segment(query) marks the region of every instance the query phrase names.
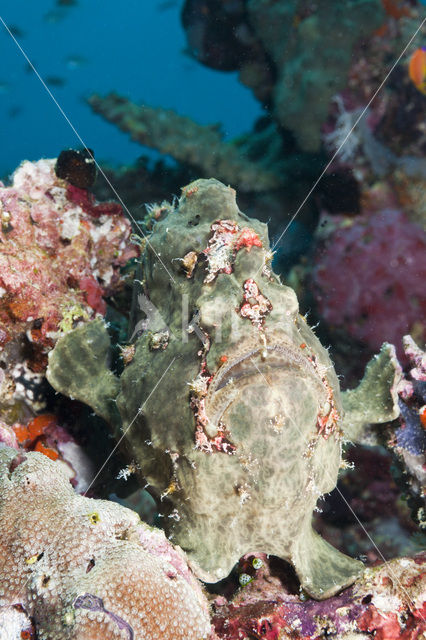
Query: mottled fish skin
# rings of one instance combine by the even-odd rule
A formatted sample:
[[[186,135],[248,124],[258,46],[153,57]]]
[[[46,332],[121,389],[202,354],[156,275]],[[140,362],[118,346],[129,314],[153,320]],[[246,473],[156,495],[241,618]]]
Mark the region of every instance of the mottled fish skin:
[[[213,378],[210,384],[206,399],[206,412],[211,423],[220,422],[220,416],[234,400],[238,389],[243,390],[245,386],[252,384],[254,379],[265,380],[268,384],[273,385],[274,381],[281,371],[290,371],[296,368],[306,375],[313,375],[312,367],[307,360],[288,345],[275,344],[251,350],[228,363],[226,367],[222,367]],[[219,410],[216,406],[221,405]]]
[[[135,284],[134,326],[146,316],[137,306],[138,295],[145,295],[160,314],[163,333],[166,325],[169,340],[157,349],[156,326],[149,326],[136,340],[134,357],[123,373],[117,402],[128,444],[152,490],[158,494],[170,538],[185,550],[197,575],[210,583],[224,578],[243,553],[261,551],[277,555],[293,563],[304,588],[315,598],[324,598],[353,582],[363,565],[338,552],[312,531],[311,518],[318,498],[335,487],[341,456],[341,401],[337,378],[327,352],[299,313],[296,295],[270,270],[271,257],[266,225],[239,212],[234,190],[212,179],[196,181],[184,188],[177,207],[156,223],[142,258],[142,265]]]

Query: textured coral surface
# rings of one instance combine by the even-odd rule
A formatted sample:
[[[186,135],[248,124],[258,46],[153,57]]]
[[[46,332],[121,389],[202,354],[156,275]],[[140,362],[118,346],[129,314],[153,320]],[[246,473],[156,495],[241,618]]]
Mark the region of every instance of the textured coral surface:
[[[38,345],[41,351],[50,348],[54,343],[59,331],[71,328],[75,320],[88,319],[98,313],[105,314],[106,307],[103,297],[117,291],[122,283],[119,268],[136,254],[136,248],[129,242],[131,227],[118,204],[112,202],[98,206],[89,193],[55,177],[55,160],[44,160],[33,163],[26,161],[16,170],[10,187],[0,186],[0,241],[2,249],[0,253],[0,347],[24,334],[31,343]],[[37,366],[44,366],[41,357]]]
[[[93,110],[131,135],[132,139],[146,146],[159,149],[162,153],[170,154],[180,162],[190,165],[207,176],[214,175],[221,179],[239,186],[243,191],[260,191],[280,187],[280,177],[248,159],[238,151],[237,147],[224,141],[221,132],[214,126],[202,126],[170,110],[145,106],[140,106],[121,96],[113,93],[104,97],[94,95],[88,100]]]
[[[39,640],[149,640],[199,640],[209,637],[210,627],[207,603],[199,585],[188,569],[182,552],[171,545],[160,531],[143,524],[135,513],[114,503],[77,496],[59,464],[38,453],[20,454],[9,448],[2,448],[0,455],[0,628],[2,624],[1,614],[8,606],[23,610],[33,620]]]
[[[247,4],[249,19],[258,37],[275,64],[277,77],[272,94],[273,114],[281,125],[293,131],[302,149],[312,151],[318,150],[320,141],[320,127],[326,117],[329,103],[333,95],[344,87],[351,62],[351,53],[356,42],[368,38],[385,17],[379,0],[349,1],[334,2],[326,0],[316,5],[295,0],[283,3],[266,0],[250,0]],[[340,45],[336,48],[336,33]]]
[[[422,640],[426,633],[426,576],[425,572],[426,558],[424,554],[409,558],[400,558],[366,570],[354,585],[338,595],[321,602],[306,600],[306,595],[297,593],[284,566],[278,567],[264,556],[257,555],[256,559],[261,566],[254,570],[255,559],[250,555],[241,562],[240,570],[248,571],[250,578],[250,582],[238,591],[230,601],[219,595],[214,602],[213,621],[217,635],[223,640],[263,639],[270,640],[316,640],[320,638],[334,638],[338,640],[359,640],[373,637],[379,640]]]

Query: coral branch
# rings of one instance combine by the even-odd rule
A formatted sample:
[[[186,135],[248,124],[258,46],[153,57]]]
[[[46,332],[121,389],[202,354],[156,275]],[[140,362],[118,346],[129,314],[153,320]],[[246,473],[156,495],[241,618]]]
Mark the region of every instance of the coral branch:
[[[162,153],[169,154],[179,161],[194,167],[207,177],[213,175],[246,191],[262,191],[279,187],[281,182],[279,176],[244,158],[234,145],[223,141],[222,137],[214,126],[202,126],[170,110],[137,105],[119,95],[112,93],[105,97],[94,95],[89,98],[89,103],[95,111],[124,131],[130,134],[132,139],[146,146],[157,149]]]

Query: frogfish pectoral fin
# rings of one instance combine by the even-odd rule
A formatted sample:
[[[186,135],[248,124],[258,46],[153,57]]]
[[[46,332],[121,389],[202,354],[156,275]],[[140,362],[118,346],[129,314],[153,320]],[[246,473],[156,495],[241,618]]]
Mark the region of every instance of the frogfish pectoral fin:
[[[304,590],[315,599],[322,600],[334,595],[346,587],[350,586],[364,570],[363,563],[349,557],[337,550],[324,540],[312,529],[307,529],[306,535],[301,536],[294,547],[292,555],[292,562]]]

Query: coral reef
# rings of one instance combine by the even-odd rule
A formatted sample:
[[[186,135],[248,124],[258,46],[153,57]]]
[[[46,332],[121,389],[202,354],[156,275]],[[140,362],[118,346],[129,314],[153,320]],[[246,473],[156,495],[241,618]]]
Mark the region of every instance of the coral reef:
[[[170,110],[137,105],[118,95],[112,93],[104,97],[93,95],[88,99],[93,110],[131,135],[132,139],[146,146],[155,148],[165,154],[169,154],[180,162],[196,168],[207,176],[213,175],[234,185],[244,191],[263,191],[279,187],[281,183],[280,176],[262,167],[260,163],[251,162],[240,153],[235,145],[223,141],[223,137],[216,126],[202,126],[195,123],[190,119],[179,115]]]
[[[426,336],[426,328],[422,321],[426,314],[426,299],[424,285],[426,278],[426,264],[424,258],[426,247],[426,235],[420,227],[410,222],[401,211],[386,209],[369,214],[365,212],[354,220],[345,216],[329,218],[325,233],[326,237],[317,249],[311,287],[321,316],[331,326],[342,327],[353,337],[366,344],[372,352],[376,351],[384,340],[397,345],[399,356],[403,356],[400,346],[403,335],[412,332],[422,341]]]
[[[253,63],[255,58],[261,56],[261,44],[257,43],[247,23],[245,0],[239,0],[231,3],[221,0],[207,0],[201,3],[196,0],[186,0],[182,9],[181,16],[182,24],[185,30],[190,54],[202,64],[214,69],[224,71],[231,71],[239,69],[243,62],[247,63],[247,57]]]
[[[386,446],[396,454],[403,472],[401,480],[404,488],[410,497],[409,502],[415,520],[422,529],[426,529],[426,356],[425,351],[419,348],[410,336],[405,336],[403,341],[404,349],[409,363],[407,372],[401,379],[396,387],[400,412],[399,421],[391,425],[384,438]]]
[[[328,112],[328,106],[332,97],[345,87],[351,62],[352,51],[356,42],[367,38],[384,21],[384,13],[378,0],[367,2],[322,2],[310,11],[305,9],[303,1],[281,4],[268,0],[249,0],[247,6],[250,23],[274,63],[277,75],[272,97],[272,115],[281,125],[294,133],[301,149],[314,152],[319,149],[321,140],[320,131]],[[339,46],[335,46],[337,35]]]
[[[10,447],[18,449],[18,441],[15,433],[13,429],[3,421],[0,421],[0,441],[1,445]]]
[[[19,630],[7,639],[26,637],[19,634],[29,619],[15,620],[21,613],[31,618],[39,640],[85,640],[157,638],[164,640],[198,640],[210,638],[210,625],[207,601],[199,584],[187,567],[184,554],[169,543],[162,532],[142,523],[136,513],[116,504],[75,495],[67,476],[59,464],[38,453],[21,454],[7,447],[0,449],[0,613],[0,627]]]
[[[334,176],[350,172],[358,184],[360,195],[360,209],[368,216],[375,209],[371,207],[379,194],[387,200],[382,202],[382,208],[400,208],[413,220],[424,226],[425,219],[426,135],[424,120],[424,97],[414,86],[409,74],[409,60],[416,42],[411,43],[404,57],[388,76],[390,54],[400,52],[407,43],[421,21],[425,9],[401,2],[401,12],[399,16],[392,15],[384,24],[384,30],[355,49],[346,87],[334,96],[330,106],[328,118],[323,122],[322,139],[333,163],[326,171]],[[385,77],[386,81],[372,103],[371,98]],[[347,213],[346,208],[333,209],[342,214]],[[424,44],[424,35],[419,34],[419,44]]]
[[[59,460],[66,464],[70,481],[77,493],[83,493],[91,483],[94,475],[93,465],[89,457],[82,447],[68,430],[59,423],[57,416],[50,414],[39,414],[25,424],[18,422],[10,426],[0,421],[0,443],[6,446],[12,447],[23,453],[34,451],[41,453],[53,460]]]
[[[2,404],[0,414],[12,422],[23,416],[12,414],[17,402],[29,404],[33,413],[44,408],[43,397],[37,398],[47,362],[47,354],[61,333],[106,311],[105,297],[116,293],[123,287],[124,281],[119,269],[131,258],[138,254],[138,248],[130,241],[131,225],[116,202],[97,203],[92,194],[57,177],[55,173],[55,159],[44,159],[37,162],[25,162],[14,172],[11,187],[0,186],[0,363],[0,400]]]
[[[286,568],[278,565],[264,555],[258,554],[242,558],[239,568],[243,575],[249,576],[250,580],[229,600],[219,595],[214,602],[213,621],[217,635],[222,640],[239,640],[243,638],[264,638],[268,640],[277,640],[290,637],[294,640],[314,640],[327,637],[342,640],[359,640],[373,636],[380,640],[398,639],[403,640],[420,640],[426,633],[425,567],[426,559],[424,554],[409,558],[400,558],[366,570],[353,586],[338,595],[323,602],[308,601],[305,594],[295,591],[291,575]]]
[[[261,553],[245,555],[221,595],[210,595],[213,611],[210,628],[208,601],[187,567],[182,552],[170,544],[161,532],[145,525],[129,510],[107,502],[75,496],[62,467],[37,453],[20,454],[14,449],[2,448],[0,452],[0,521],[2,529],[0,583],[0,640],[63,638],[97,640],[105,637],[135,639],[140,637],[226,640],[236,640],[247,637],[275,640],[289,636],[295,639],[312,640],[326,635],[344,640],[374,636],[382,640],[393,638],[420,640],[425,635],[425,554],[401,558],[366,569],[350,588],[321,602],[310,600],[300,588],[288,564]],[[39,499],[34,509],[34,495]]]
[[[164,513],[169,536],[188,552],[193,568],[207,581],[215,581],[227,575],[238,558],[249,550],[261,550],[292,561],[304,588],[317,598],[325,598],[353,581],[363,565],[342,555],[321,540],[311,528],[312,511],[320,495],[334,488],[340,463],[343,421],[339,385],[327,353],[298,311],[297,297],[289,287],[284,286],[270,268],[271,255],[265,225],[242,214],[236,206],[234,191],[215,180],[198,180],[184,188],[178,207],[156,222],[142,257],[142,268],[136,283],[133,335],[138,336],[134,355],[121,376],[119,394],[103,413],[117,429],[117,408],[120,413],[124,435]],[[107,343],[99,338],[100,349],[92,351],[87,331],[106,336],[101,320],[64,335],[49,356],[48,379],[56,389],[90,403],[99,412],[99,402],[92,394],[94,370],[98,381],[112,374],[106,369]],[[392,396],[379,375],[364,396],[360,419],[355,406],[349,407],[345,422],[390,420],[397,415]],[[387,364],[396,375],[386,351],[379,366]]]
[[[353,170],[360,185],[365,185],[379,174],[394,182],[400,206],[417,220],[420,216],[417,210],[425,208],[424,119],[424,96],[415,88],[409,76],[409,57],[416,44],[412,44],[388,78],[390,59],[397,59],[419,24],[424,10],[413,2],[403,2],[397,11],[392,4],[373,0],[313,3],[297,0],[281,4],[267,0],[196,0],[187,0],[182,10],[182,22],[187,34],[189,53],[203,64],[219,70],[238,70],[241,82],[252,88],[265,111],[252,130],[230,143],[222,141],[217,125],[202,127],[170,111],[137,105],[119,96],[93,96],[89,100],[94,109],[126,131],[136,140],[170,154],[187,169],[195,166],[198,171],[189,178],[216,176],[243,192],[257,191],[258,198],[243,206],[259,219],[281,222],[280,231],[285,224],[286,210],[296,210],[324,167],[324,144],[332,155],[344,141],[342,152],[328,171]],[[279,192],[262,197],[267,183]],[[373,102],[369,103],[385,76],[386,82]],[[306,234],[303,225],[295,234],[297,239]],[[356,121],[368,104],[365,115],[356,127]],[[246,179],[257,168],[258,175],[254,180]],[[285,243],[284,251],[291,251],[291,243]],[[284,259],[281,266],[289,268]]]
[[[75,319],[91,319],[97,313],[105,314],[103,297],[116,291],[122,284],[119,269],[131,257],[136,256],[136,248],[129,243],[131,228],[117,203],[104,204],[97,210],[85,191],[72,186],[54,175],[55,160],[41,160],[35,163],[25,162],[15,171],[11,187],[1,187],[1,237],[2,246],[0,269],[2,335],[0,343],[2,347],[26,332],[30,341],[43,347],[52,347],[56,333],[72,326]]]
[[[141,143],[177,160],[173,167],[141,157],[133,168],[109,168],[98,182],[93,150],[66,150],[55,160],[22,163],[9,186],[0,184],[0,640],[141,640],[267,640],[335,638],[341,640],[426,639],[425,562],[426,496],[426,354],[421,344],[426,336],[425,313],[426,129],[424,115],[424,31],[411,41],[426,7],[418,0],[287,0],[184,0],[181,14],[191,56],[216,71],[236,71],[264,109],[251,132],[226,141],[219,125],[202,126],[170,110],[139,105],[114,93],[88,98],[93,110]],[[113,189],[118,188],[144,238],[133,235]],[[136,513],[100,497],[118,501],[164,531],[142,524]],[[316,336],[299,310],[299,303],[313,325],[319,320]],[[187,182],[180,199],[166,200]],[[140,221],[141,201],[147,203],[147,215]],[[135,275],[130,314],[130,276]],[[299,261],[284,283],[280,277]]]

